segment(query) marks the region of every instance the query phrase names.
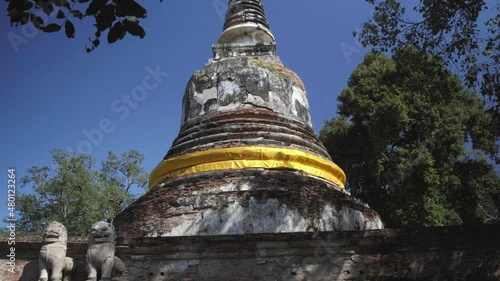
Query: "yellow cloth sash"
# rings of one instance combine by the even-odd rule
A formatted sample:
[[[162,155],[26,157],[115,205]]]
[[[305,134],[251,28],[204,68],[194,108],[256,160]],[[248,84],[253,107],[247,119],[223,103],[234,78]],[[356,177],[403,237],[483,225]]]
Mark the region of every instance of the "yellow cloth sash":
[[[236,147],[232,148],[218,149],[191,153],[168,159],[162,161],[151,173],[149,181],[149,188],[152,188],[165,179],[181,177],[210,171],[235,170],[250,168],[281,169],[291,169],[301,171],[311,175],[325,179],[345,188],[346,178],[345,174],[341,168],[332,162],[328,160],[307,152],[292,149],[265,147]]]

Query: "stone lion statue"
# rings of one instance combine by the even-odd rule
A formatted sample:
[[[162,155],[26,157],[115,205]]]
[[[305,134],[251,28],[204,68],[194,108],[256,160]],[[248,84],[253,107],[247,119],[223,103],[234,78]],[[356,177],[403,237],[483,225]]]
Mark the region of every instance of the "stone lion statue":
[[[86,254],[86,258],[88,274],[87,281],[96,281],[99,270],[101,273],[101,278],[98,280],[105,281],[109,280],[118,281],[125,270],[125,265],[121,259],[115,256],[115,241],[116,237],[115,230],[112,224],[103,221],[93,224],[89,232],[88,249]]]
[[[43,236],[43,245],[41,248],[39,255],[39,266],[40,274],[39,281],[48,281],[49,271],[51,274],[50,281],[72,281],[72,276],[76,268],[74,260],[72,258],[66,257],[67,242],[68,237],[66,227],[59,222],[53,221],[46,226],[44,235]]]

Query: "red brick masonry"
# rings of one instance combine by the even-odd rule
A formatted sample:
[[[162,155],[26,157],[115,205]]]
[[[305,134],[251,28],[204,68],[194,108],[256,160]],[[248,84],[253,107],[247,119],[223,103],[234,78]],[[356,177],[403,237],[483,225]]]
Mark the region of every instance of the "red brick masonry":
[[[127,263],[127,270],[122,279],[127,280],[451,280],[500,280],[500,225],[487,225],[474,227],[449,227],[408,230],[392,229],[363,231],[278,234],[261,234],[226,236],[122,239],[118,243],[117,254]],[[28,237],[18,237],[16,244],[17,267],[15,276],[7,271],[5,256],[9,249],[6,238],[0,238],[2,279],[6,281],[23,280],[37,280],[37,255],[41,246],[40,239]],[[82,238],[71,238],[68,247],[68,255],[76,259],[78,267],[75,281],[85,281],[84,257],[86,249],[86,240]]]

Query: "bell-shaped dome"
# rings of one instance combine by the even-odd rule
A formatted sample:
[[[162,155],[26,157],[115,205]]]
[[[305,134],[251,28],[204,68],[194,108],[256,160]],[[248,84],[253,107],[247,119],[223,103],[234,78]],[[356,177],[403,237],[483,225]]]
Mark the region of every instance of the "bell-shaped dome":
[[[330,181],[340,188],[345,186],[345,176],[342,170],[332,162],[328,154],[313,132],[307,96],[304,85],[296,73],[285,67],[276,55],[243,55],[240,53],[236,56],[224,56],[218,59],[214,59],[192,76],[188,83],[183,101],[183,110],[181,130],[164,160],[151,175],[151,187],[170,177],[186,175],[214,170],[250,168],[296,169],[311,175]],[[234,52],[240,52],[242,46],[238,44]],[[187,164],[186,158],[193,160]]]
[[[260,0],[230,0],[223,32],[217,45],[213,46],[214,58],[206,65],[194,74],[189,81],[184,95],[181,131],[162,162],[151,174],[150,181],[151,189],[167,179],[199,173],[230,169],[260,168],[275,169],[294,169],[329,181],[339,188],[345,187],[345,175],[339,167],[335,165],[313,131],[307,96],[304,85],[298,75],[283,65],[276,53],[276,45]]]

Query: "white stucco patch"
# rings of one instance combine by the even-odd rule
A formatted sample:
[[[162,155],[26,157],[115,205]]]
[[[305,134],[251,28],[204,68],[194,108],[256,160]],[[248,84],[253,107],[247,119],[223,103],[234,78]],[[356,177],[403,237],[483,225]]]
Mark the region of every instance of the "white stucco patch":
[[[240,90],[240,86],[236,83],[231,81],[225,81],[225,80],[219,82],[218,87],[219,98],[220,100],[224,100],[228,98],[236,93],[239,93],[241,89]]]
[[[323,231],[346,230],[358,230],[379,229],[383,229],[383,224],[379,218],[369,218],[365,217],[361,211],[352,209],[344,206],[339,210],[334,206],[330,204],[326,204],[323,209],[321,216],[320,223],[320,230]]]
[[[234,184],[230,184],[223,186],[222,185],[219,189],[222,191],[227,192],[242,191],[246,191],[251,189],[251,186],[247,183],[245,183],[240,185]]]
[[[262,107],[268,107],[269,109],[269,104],[261,97],[256,95],[248,94],[247,93],[247,97],[244,103],[247,104],[251,104],[255,106]]]
[[[200,113],[200,115],[205,115],[204,106],[207,101],[213,99],[217,99],[217,90],[214,86],[214,88],[205,89],[202,93],[195,92],[194,97],[197,103],[202,105],[202,109]]]
[[[292,87],[293,91],[292,98],[294,101],[297,101],[302,105],[307,108],[309,108],[309,106],[306,92],[299,88],[295,86]]]
[[[279,203],[277,199],[269,199],[264,203],[259,203],[253,198],[251,198],[247,207],[243,207],[237,201],[224,208],[206,210],[196,216],[194,220],[186,220],[180,225],[174,228],[169,232],[161,236],[208,235],[238,234],[255,233],[297,232],[307,231],[307,220],[299,214],[296,208]]]
[[[219,110],[222,111],[232,110],[236,108],[240,105],[241,105],[241,101],[237,103],[237,99],[234,99],[235,94],[242,92],[240,87],[237,83],[230,81],[220,81],[217,87],[219,106]],[[220,105],[220,101],[226,101],[228,100],[232,100],[232,102],[227,104],[223,103],[227,105]]]
[[[363,230],[368,229],[382,229],[383,225],[379,218],[367,218],[361,211],[345,207],[339,208],[329,203],[324,206],[319,218],[311,217],[305,217],[299,213],[296,207],[281,203],[276,199],[269,199],[264,202],[259,202],[253,198],[249,198],[248,206],[243,206],[238,202],[232,202],[222,208],[215,208],[202,210],[194,217],[187,215],[182,217],[182,223],[165,233],[161,233],[161,236],[183,236],[206,235],[226,235],[260,233],[301,232],[310,231],[310,227],[323,231]],[[237,191],[238,186],[229,184],[220,188],[224,191]],[[200,209],[202,204],[196,202],[193,206]],[[153,232],[148,236],[155,236],[159,233]]]
[[[307,117],[304,118],[307,119],[302,121],[306,121],[309,126],[312,126],[311,117],[310,117],[308,100],[307,97],[306,92],[299,88],[293,85],[292,90],[293,88],[292,95],[292,102],[290,105],[290,111],[294,114],[292,115],[299,116],[300,115],[296,108],[296,104],[299,103],[302,107],[307,109]]]
[[[320,223],[320,231],[333,231],[334,229],[338,229],[339,222],[338,221],[338,217],[334,215],[336,212],[335,208],[330,204],[328,204],[324,206],[321,216]]]
[[[367,220],[365,223],[365,230],[369,230],[382,229],[384,228],[383,222],[379,219],[381,218],[376,218],[373,220]]]
[[[185,260],[172,262],[162,266],[157,270],[161,272],[172,273],[181,273],[183,272],[191,266],[198,265],[201,261],[197,259],[193,260]]]
[[[277,94],[272,91],[270,91],[269,94],[269,103],[271,107],[272,108],[276,111],[284,114],[288,113],[289,114],[286,104],[279,98]]]

